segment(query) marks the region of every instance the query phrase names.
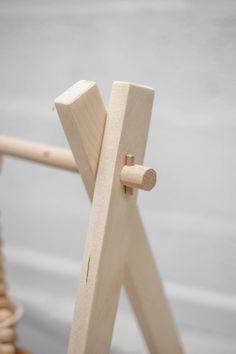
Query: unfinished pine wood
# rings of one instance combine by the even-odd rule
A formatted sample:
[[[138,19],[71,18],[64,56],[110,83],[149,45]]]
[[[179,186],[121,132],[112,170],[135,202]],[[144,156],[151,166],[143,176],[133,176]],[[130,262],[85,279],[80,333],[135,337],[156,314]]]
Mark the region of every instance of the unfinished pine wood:
[[[73,172],[79,172],[78,167],[70,150],[60,148],[47,145],[30,142],[25,140],[7,136],[0,136],[0,154],[14,157],[42,164],[67,170]],[[122,168],[120,181],[127,187],[141,189],[149,191],[155,186],[156,180],[156,173],[154,169],[139,165],[135,165],[131,168],[127,165]],[[93,172],[94,175],[96,171],[95,168]],[[102,116],[104,119],[104,114]]]
[[[0,342],[0,354],[15,354],[15,346],[13,344],[3,343],[1,344]]]
[[[123,185],[130,188],[136,188],[144,190],[149,191],[153,189],[156,183],[156,173],[154,169],[140,165],[136,165],[130,166],[126,166],[126,165],[122,168],[120,176],[120,179]]]
[[[15,354],[33,354],[33,353],[23,348],[16,348],[16,350]]]
[[[74,158],[71,151],[64,149],[47,145],[33,143],[24,140],[11,137],[7,136],[0,136],[0,155],[6,155],[35,162],[43,164],[54,167],[60,168],[74,172],[78,172],[78,165],[76,165]]]
[[[134,166],[135,162],[135,156],[132,154],[128,154],[126,155],[125,166]],[[132,195],[133,195],[133,188],[132,188],[128,186],[124,185],[124,189],[125,193]],[[121,170],[121,174],[122,176],[122,172]]]
[[[178,338],[173,322],[168,305],[163,292],[161,282],[157,271],[152,253],[148,244],[144,229],[135,204],[133,214],[129,221],[132,227],[126,229],[126,233],[130,235],[130,244],[126,264],[124,283],[142,330],[148,347],[151,353],[166,354],[180,354],[181,350]],[[76,308],[71,336],[69,353],[82,353],[77,347],[78,336],[80,335],[80,327],[78,326],[79,304],[77,300]],[[92,201],[92,196],[90,192],[94,190],[95,181],[96,175],[94,174],[91,180],[87,181],[85,175],[81,175]],[[91,256],[88,259],[88,254],[84,261],[83,279],[89,279],[91,268],[90,270]],[[83,170],[84,152],[82,154],[80,149],[79,152],[72,150],[77,157],[77,162]],[[102,319],[99,325],[104,329]],[[101,140],[104,132],[100,132],[100,138]],[[77,140],[76,135],[69,138]],[[112,313],[112,325],[114,320],[114,313]],[[74,90],[75,97],[79,97]],[[76,141],[71,145],[76,146]],[[76,121],[76,111],[74,118]],[[93,183],[92,187],[89,183]],[[102,312],[103,308],[100,315],[103,316]],[[61,121],[64,121],[61,116]],[[129,199],[129,196],[124,197]]]
[[[135,152],[136,160],[142,163],[145,149],[153,98],[153,91],[149,88],[116,82],[113,86],[99,164],[94,195],[88,235],[80,281],[80,285],[71,334],[69,349],[69,354],[82,353],[109,353],[113,328],[122,281],[126,255],[132,223],[133,212],[136,199],[136,194],[127,200],[120,182],[120,171],[125,162],[125,156],[130,151]],[[141,129],[135,129],[138,125]],[[139,144],[134,143],[139,140]]]
[[[10,308],[12,307],[12,303],[9,298],[5,296],[1,296],[0,299],[0,309],[5,309]]]
[[[10,343],[8,342],[14,343],[16,341],[17,337],[15,328],[4,328],[0,329],[0,342],[5,342],[6,344],[6,342]]]
[[[2,284],[0,281],[0,296],[7,294],[6,293],[7,287],[6,283],[2,282]]]
[[[12,305],[11,309],[7,310],[8,309],[1,309],[0,311],[1,315],[0,330],[3,328],[15,326],[19,321],[21,318],[23,314],[23,309],[22,305],[18,304],[16,305]]]
[[[90,199],[92,199],[94,188],[94,176],[96,176],[102,141],[106,117],[106,113],[103,102],[96,84],[96,82],[81,80],[66,91],[55,100],[55,105],[62,124],[69,144],[74,155],[75,160],[79,167],[81,163],[82,165],[80,172]]]
[[[126,267],[124,283],[127,293],[131,301],[132,306],[135,312],[140,326],[145,338],[150,353],[157,354],[182,354],[180,342],[174,323],[165,293],[155,263],[151,249],[149,245],[141,219],[137,208],[135,208],[135,212],[131,234],[128,256],[126,262]]]
[[[0,323],[11,317],[12,313],[12,311],[8,309],[0,309]]]

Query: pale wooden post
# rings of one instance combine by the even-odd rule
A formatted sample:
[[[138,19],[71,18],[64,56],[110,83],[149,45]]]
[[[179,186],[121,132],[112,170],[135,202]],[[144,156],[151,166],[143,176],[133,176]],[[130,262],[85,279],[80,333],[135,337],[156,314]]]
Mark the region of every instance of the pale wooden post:
[[[102,354],[109,353],[113,328],[121,286],[123,282],[130,298],[148,347],[151,353],[166,354],[178,354],[182,353],[178,338],[155,264],[136,205],[137,191],[128,194],[121,183],[121,172],[125,164],[127,155],[134,154],[136,164],[142,165],[144,155],[151,113],[154,92],[151,88],[122,82],[115,82],[113,85],[107,117],[101,97],[95,83],[82,80],[56,99],[55,104],[68,140],[75,158],[92,204],[92,209],[80,280],[80,286],[75,309],[68,354]],[[130,189],[130,184],[126,188]]]

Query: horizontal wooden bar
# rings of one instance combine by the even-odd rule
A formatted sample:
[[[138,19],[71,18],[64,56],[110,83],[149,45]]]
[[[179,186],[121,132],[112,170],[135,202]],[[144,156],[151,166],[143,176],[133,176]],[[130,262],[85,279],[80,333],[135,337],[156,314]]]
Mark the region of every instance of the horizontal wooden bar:
[[[0,136],[0,155],[4,155],[26,160],[74,172],[79,172],[73,156],[70,150],[60,148],[31,142],[8,136]],[[124,166],[121,172],[121,182],[126,186],[147,190],[153,189],[156,181],[156,175],[154,170],[152,169],[137,165],[132,166]]]
[[[60,148],[41,144],[34,143],[19,139],[7,136],[0,136],[0,155],[6,155],[18,158],[35,162],[54,167],[59,168],[73,172],[78,172],[78,168],[76,164],[73,156],[70,150]]]

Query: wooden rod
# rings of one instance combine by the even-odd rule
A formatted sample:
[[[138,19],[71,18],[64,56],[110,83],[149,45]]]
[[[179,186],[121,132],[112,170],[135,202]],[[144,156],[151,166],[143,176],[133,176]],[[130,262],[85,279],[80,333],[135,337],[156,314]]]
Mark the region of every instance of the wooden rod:
[[[144,190],[149,191],[155,186],[156,182],[156,173],[154,169],[140,165],[134,164],[136,165],[126,165],[122,168],[121,172],[120,179],[124,186],[131,188],[136,188]]]
[[[16,138],[7,136],[0,136],[0,155],[6,155],[47,165],[78,173],[78,169],[73,156],[70,150],[60,148],[31,142]],[[126,187],[135,188],[146,190],[151,190],[155,186],[156,180],[156,174],[154,170],[140,165],[135,165],[131,166],[125,165],[121,171],[121,181]]]
[[[40,144],[38,144],[15,138],[7,136],[0,136],[0,155],[6,155],[35,162],[58,168],[59,168],[78,173],[78,169],[71,151],[64,149],[56,147]]]

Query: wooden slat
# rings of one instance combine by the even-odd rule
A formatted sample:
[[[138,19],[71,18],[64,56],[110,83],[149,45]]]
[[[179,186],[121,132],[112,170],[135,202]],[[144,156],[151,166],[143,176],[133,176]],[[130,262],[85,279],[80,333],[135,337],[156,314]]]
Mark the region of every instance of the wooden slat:
[[[69,354],[82,353],[109,353],[113,327],[122,281],[130,230],[132,226],[132,216],[136,199],[135,195],[127,197],[120,182],[120,172],[125,160],[126,154],[130,152],[134,153],[138,162],[142,163],[144,154],[153,98],[153,90],[146,88],[125,83],[114,83],[113,85],[110,104],[97,175],[88,234],[80,280],[79,294],[76,302],[76,306],[70,341]]]
[[[130,242],[125,269],[124,283],[146,341],[148,347],[151,353],[170,354],[177,354],[181,353],[180,345],[169,308],[165,297],[152,253],[150,249],[140,217],[135,203],[135,199],[126,199],[131,197],[122,195],[126,201],[122,212],[118,207],[117,218],[121,212],[123,220],[120,231],[124,230],[124,234],[130,236]],[[83,288],[80,292],[79,299],[77,301],[71,335],[69,354],[82,353],[87,351],[82,351],[78,343],[81,337],[81,328],[84,334],[83,343],[85,349],[89,338],[85,338],[88,330],[90,334],[89,322],[84,321],[90,316],[87,312],[81,315],[80,308],[87,307],[86,292],[88,286],[93,279],[93,283],[104,276],[94,271],[96,258],[98,263],[98,256],[101,252],[101,240],[97,237],[97,233],[93,242],[91,235],[87,244],[81,280]],[[123,267],[117,273],[113,280],[115,296],[112,301],[112,306],[109,299],[105,298],[109,305],[103,304],[100,310],[100,322],[97,328],[101,328],[102,333],[98,332],[102,336],[107,327],[112,328],[119,294],[120,281],[122,277]],[[123,136],[122,144],[128,148],[126,144],[135,143],[137,136],[133,136],[132,133],[125,134],[124,131],[131,128],[127,119],[120,134]],[[106,134],[106,142],[107,148],[113,146],[113,134],[117,131],[118,123],[113,125],[113,133],[109,127]],[[124,103],[118,99],[122,98],[118,95],[117,102],[111,106],[116,106],[116,114],[121,113],[120,103],[124,107]],[[73,153],[77,154],[77,161],[83,170],[83,153],[80,159],[81,151],[78,153],[72,149]],[[105,190],[104,192],[105,196],[111,187],[112,180],[108,180],[108,190],[101,178],[100,182]],[[106,171],[110,162],[104,156],[101,170]],[[142,98],[135,96],[135,90],[131,94],[132,98],[131,102],[138,100],[142,103]],[[86,176],[83,175],[84,182],[87,189],[92,190],[95,188],[89,186]],[[110,352],[108,350],[110,339],[105,334],[107,351],[103,351],[104,354]],[[124,160],[126,152],[125,151],[119,161],[119,168],[124,164]],[[91,261],[91,257],[90,246],[97,257]],[[129,210],[127,214],[128,224],[126,228],[125,227],[127,220],[123,214],[125,210]],[[113,174],[113,181],[117,188],[118,175],[116,179]],[[126,151],[129,153],[135,153],[135,147],[131,146],[131,151]],[[102,206],[104,202],[102,193],[99,199]],[[103,314],[106,318],[108,312],[107,320],[103,327]],[[94,174],[92,183],[95,185],[95,176]],[[139,123],[137,119],[134,132]],[[112,96],[114,100],[114,86],[113,87]],[[135,204],[130,208],[130,201]],[[126,106],[127,111],[133,107]],[[120,218],[116,219],[115,224],[120,221]],[[109,141],[109,135],[108,131],[112,132]],[[68,137],[73,140],[78,138],[74,137]],[[109,311],[111,305],[114,311]],[[89,192],[91,201],[93,196]],[[130,209],[134,209],[131,216]],[[110,263],[106,266],[110,270]],[[143,155],[138,162],[141,163]],[[98,204],[99,214],[100,216],[100,207]],[[96,247],[100,248],[95,253]],[[109,337],[112,334],[109,329]],[[77,112],[75,112],[75,121]],[[118,189],[118,193],[122,192]],[[90,336],[91,343],[93,341]],[[120,234],[118,238],[120,241]],[[91,273],[93,277],[91,280]]]
[[[103,102],[96,84],[96,82],[81,80],[66,91],[55,100],[55,105],[70,146],[77,164],[84,166],[80,169],[80,173],[85,184],[90,199],[92,199],[94,188],[97,169],[104,130],[106,118],[106,113]]]

